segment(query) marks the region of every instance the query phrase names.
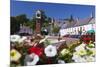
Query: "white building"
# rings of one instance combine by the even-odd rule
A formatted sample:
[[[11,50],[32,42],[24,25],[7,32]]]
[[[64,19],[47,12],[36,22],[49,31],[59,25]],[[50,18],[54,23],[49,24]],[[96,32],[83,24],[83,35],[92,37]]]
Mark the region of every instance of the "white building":
[[[68,35],[66,34],[75,35],[84,34],[88,31],[90,30],[94,30],[95,32],[95,19],[92,15],[91,17],[83,19],[78,19],[70,21],[72,22],[66,21],[66,26],[65,28],[65,24],[61,26],[60,32],[61,36]],[[80,31],[82,32],[79,32]]]

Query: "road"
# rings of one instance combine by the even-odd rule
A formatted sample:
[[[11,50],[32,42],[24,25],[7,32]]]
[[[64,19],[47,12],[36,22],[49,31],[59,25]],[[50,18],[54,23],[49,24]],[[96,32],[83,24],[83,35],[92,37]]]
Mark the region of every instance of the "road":
[[[50,39],[52,43],[55,43],[55,45],[59,45],[60,46],[63,42],[67,42],[66,43],[68,46],[74,43],[76,43],[80,40],[77,38],[69,38],[65,37],[61,39],[63,40],[58,41],[58,36],[52,36],[48,37],[49,41]]]

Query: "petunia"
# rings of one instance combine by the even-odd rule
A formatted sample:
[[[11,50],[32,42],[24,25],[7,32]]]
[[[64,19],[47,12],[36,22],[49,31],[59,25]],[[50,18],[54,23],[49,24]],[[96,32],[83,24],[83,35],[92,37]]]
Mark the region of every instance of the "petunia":
[[[15,62],[19,60],[21,57],[21,55],[17,50],[13,49],[10,51],[10,55],[11,59],[10,57],[11,61],[15,61]]]
[[[32,47],[28,49],[28,51],[30,54],[33,53],[37,54],[38,56],[42,56],[43,54],[44,49],[42,48],[36,47]]]
[[[61,55],[63,55],[63,56],[69,53],[69,50],[65,49],[64,48],[61,52],[60,51]]]
[[[20,43],[24,42],[24,41],[28,38],[24,36],[17,41]]]
[[[86,46],[83,42],[82,44],[75,48],[76,53],[75,51],[73,54],[72,60],[74,60],[74,62],[90,62],[95,61],[95,48],[93,48],[95,46],[93,44],[87,45]],[[91,47],[92,46],[92,49]]]
[[[65,64],[65,61],[61,60],[58,60],[58,63],[61,64]]]
[[[44,53],[45,53],[47,57],[52,57],[56,56],[57,52],[57,50],[55,46],[50,45],[46,47]]]
[[[76,52],[74,52],[81,56],[88,54],[87,53],[85,48],[81,46],[79,46],[75,48]]]
[[[79,46],[75,48],[75,50],[76,52],[81,50],[85,50],[85,48],[81,46]]]
[[[82,57],[76,52],[74,53],[73,54],[72,60],[75,60],[73,61],[77,63],[82,62],[86,62],[85,58]]]
[[[83,43],[79,45],[85,47],[86,45],[87,44]]]
[[[79,58],[81,56],[76,52],[74,52],[73,55],[72,59],[75,60]]]
[[[83,43],[81,44],[75,48],[76,51],[85,50],[85,48],[86,44]]]
[[[76,63],[81,63],[86,62],[85,58],[80,57],[74,60]]]
[[[87,62],[94,62],[95,61],[95,57],[89,56],[87,56],[86,59]]]
[[[24,61],[25,65],[29,66],[36,65],[37,64],[39,60],[39,56],[34,53],[27,55],[26,56]]]
[[[13,42],[18,42],[20,38],[20,36],[18,35],[11,35],[10,37],[10,41]]]
[[[85,48],[82,47],[80,48],[75,52],[79,55],[82,56],[87,54],[87,52]]]

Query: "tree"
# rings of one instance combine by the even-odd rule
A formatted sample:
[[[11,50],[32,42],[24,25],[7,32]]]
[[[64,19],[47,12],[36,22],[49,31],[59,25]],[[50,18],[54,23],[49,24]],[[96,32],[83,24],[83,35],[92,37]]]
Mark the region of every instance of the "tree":
[[[56,25],[57,26],[53,26],[53,28],[52,32],[56,35],[58,35],[60,28],[60,27]]]
[[[35,26],[35,22],[34,22],[31,20],[26,23],[23,25],[30,27],[34,32]]]
[[[28,22],[29,20],[25,14],[21,14],[21,15],[16,16],[16,20],[21,24],[24,24]]]
[[[20,15],[13,17],[9,18],[11,19],[11,34],[17,33],[20,29],[20,24],[30,27],[32,29],[33,29],[34,32],[36,21],[36,19],[35,14],[32,19],[28,19],[27,16],[28,15],[22,14]],[[43,22],[42,27],[48,28],[46,27],[48,27],[50,22],[51,22],[51,18],[46,16],[45,12],[42,10],[41,9],[42,13],[42,20],[41,21]]]
[[[10,33],[13,34],[19,31],[20,27],[20,23],[18,23],[18,20],[17,22],[16,17],[10,17],[11,21],[9,22],[11,23],[10,30],[11,28]]]
[[[73,15],[71,15],[69,19],[69,23],[70,22],[74,21]]]
[[[27,25],[29,21],[29,20],[25,14],[23,14],[13,17],[9,18],[11,19],[11,34],[17,33],[20,29],[20,24],[22,24]]]

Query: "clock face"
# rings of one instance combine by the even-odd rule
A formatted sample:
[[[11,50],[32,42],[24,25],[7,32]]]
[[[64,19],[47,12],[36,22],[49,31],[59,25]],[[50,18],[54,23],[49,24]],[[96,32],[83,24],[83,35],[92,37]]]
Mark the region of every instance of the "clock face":
[[[37,19],[41,19],[41,11],[37,11],[36,13],[36,17]]]
[[[37,13],[36,16],[37,19],[41,19],[41,14],[39,13]]]
[[[37,17],[41,17],[41,15],[39,14],[37,14]]]

